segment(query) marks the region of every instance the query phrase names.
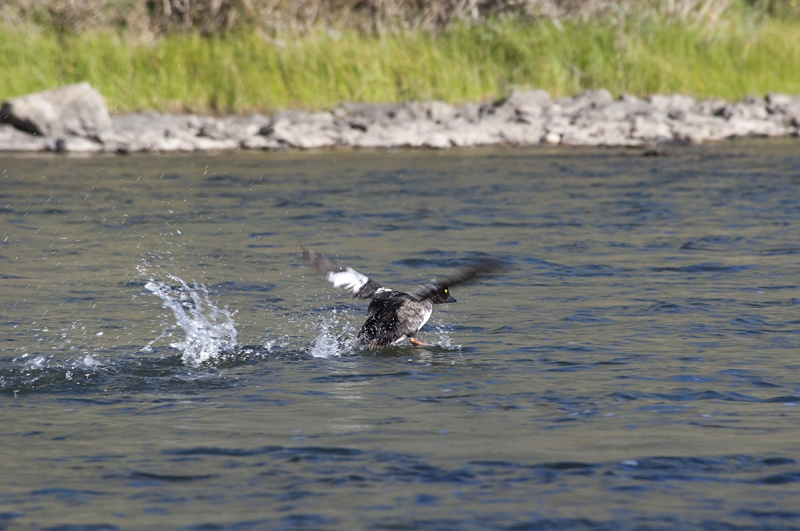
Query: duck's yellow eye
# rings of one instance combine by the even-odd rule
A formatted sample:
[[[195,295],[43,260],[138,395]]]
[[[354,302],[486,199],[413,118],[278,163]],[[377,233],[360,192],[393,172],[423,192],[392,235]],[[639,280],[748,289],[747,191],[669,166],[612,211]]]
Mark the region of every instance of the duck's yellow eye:
[[[444,293],[449,293],[449,291],[446,287],[444,290]]]

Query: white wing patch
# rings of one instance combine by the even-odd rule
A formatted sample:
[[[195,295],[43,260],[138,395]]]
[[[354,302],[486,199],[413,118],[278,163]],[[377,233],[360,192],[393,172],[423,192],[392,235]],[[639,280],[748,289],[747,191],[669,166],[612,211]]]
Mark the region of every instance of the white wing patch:
[[[326,279],[336,287],[343,287],[355,293],[356,293],[369,281],[368,277],[348,267],[345,271],[337,272],[328,272]]]

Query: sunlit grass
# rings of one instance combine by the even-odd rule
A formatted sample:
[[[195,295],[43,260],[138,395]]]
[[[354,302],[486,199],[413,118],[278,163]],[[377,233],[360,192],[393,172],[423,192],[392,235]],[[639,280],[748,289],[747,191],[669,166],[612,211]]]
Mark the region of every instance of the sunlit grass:
[[[555,96],[571,95],[587,88],[606,88],[615,94],[679,93],[736,100],[752,93],[800,93],[800,21],[768,20],[749,25],[742,18],[704,27],[644,20],[617,25],[597,23],[565,24],[562,32],[547,21],[533,25],[514,20],[490,21],[478,26],[455,26],[438,35],[425,32],[395,33],[373,38],[350,30],[331,34],[321,31],[306,37],[284,38],[285,46],[277,46],[253,32],[206,38],[195,35],[172,35],[147,43],[125,34],[89,34],[58,37],[31,30],[0,27],[0,99],[86,80],[106,96],[110,107],[122,112],[147,109],[206,112],[249,112],[301,107],[312,109],[332,107],[343,101],[388,102],[435,99],[456,103],[503,97],[514,88],[543,88]]]

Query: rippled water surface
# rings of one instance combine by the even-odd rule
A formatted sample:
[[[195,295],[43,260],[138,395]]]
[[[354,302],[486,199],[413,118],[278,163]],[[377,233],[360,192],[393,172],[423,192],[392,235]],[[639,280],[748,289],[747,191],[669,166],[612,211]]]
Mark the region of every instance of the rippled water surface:
[[[640,151],[514,149],[423,151],[264,153],[112,157],[7,157],[0,160],[0,529],[609,529],[799,529],[800,518],[800,145],[794,140],[678,148],[665,157],[643,157]],[[301,244],[329,254],[388,286],[406,290],[481,256],[496,255],[514,264],[502,274],[452,290],[459,303],[439,306],[418,337],[433,346],[362,349],[352,340],[364,320],[366,305],[333,287],[300,260]]]

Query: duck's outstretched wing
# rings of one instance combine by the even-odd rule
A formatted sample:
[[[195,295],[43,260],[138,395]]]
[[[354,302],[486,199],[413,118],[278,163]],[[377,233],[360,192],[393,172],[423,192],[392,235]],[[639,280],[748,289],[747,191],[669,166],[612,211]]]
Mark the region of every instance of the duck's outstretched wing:
[[[342,265],[326,256],[322,254],[316,253],[313,250],[302,248],[302,253],[303,257],[309,264],[322,273],[326,275],[327,280],[332,283],[335,287],[344,287],[352,292],[354,298],[372,298],[373,296],[391,292],[391,289],[385,287],[353,269]]]
[[[440,279],[435,279],[429,283],[421,286],[416,290],[408,295],[410,299],[417,301],[421,301],[430,298],[435,294],[443,289],[472,281],[479,277],[486,276],[500,271],[509,267],[506,263],[496,258],[481,258],[471,264],[460,269],[448,276]]]

